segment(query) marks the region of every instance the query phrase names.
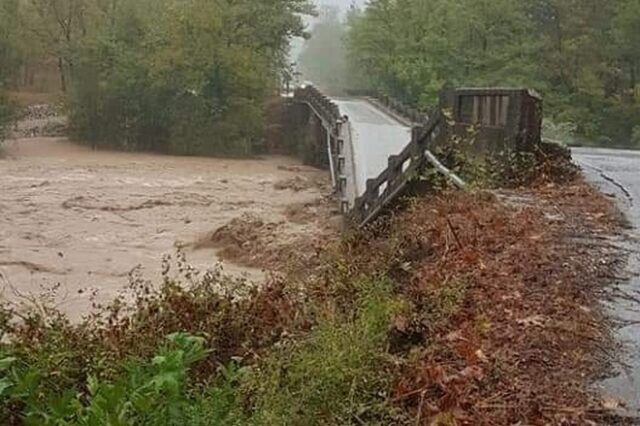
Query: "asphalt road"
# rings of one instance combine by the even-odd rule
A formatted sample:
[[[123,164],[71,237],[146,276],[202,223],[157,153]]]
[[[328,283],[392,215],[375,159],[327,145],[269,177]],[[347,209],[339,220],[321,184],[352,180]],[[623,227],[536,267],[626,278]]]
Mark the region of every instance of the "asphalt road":
[[[617,199],[629,222],[630,228],[622,240],[615,242],[629,253],[628,275],[630,279],[619,283],[619,289],[622,295],[609,305],[612,315],[623,322],[616,332],[618,338],[623,345],[620,362],[616,367],[616,376],[599,383],[606,394],[623,399],[632,410],[640,410],[640,303],[630,299],[640,300],[640,216],[640,151],[613,150],[607,149],[580,148],[573,150],[574,158],[582,167],[588,179],[597,185],[605,192],[615,194]]]

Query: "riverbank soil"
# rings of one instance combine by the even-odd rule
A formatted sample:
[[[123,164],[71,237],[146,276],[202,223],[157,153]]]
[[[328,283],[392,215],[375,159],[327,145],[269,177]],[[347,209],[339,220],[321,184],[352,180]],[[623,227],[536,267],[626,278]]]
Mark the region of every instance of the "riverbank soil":
[[[245,258],[241,265],[225,262],[225,271],[237,275],[245,275],[259,283],[265,277],[262,268],[275,269],[279,258],[273,254],[290,249],[302,256],[313,252],[315,244],[326,235],[337,232],[334,203],[329,199],[330,185],[325,172],[298,164],[295,160],[283,157],[243,160],[175,157],[149,154],[97,151],[57,138],[36,137],[6,141],[3,146],[4,156],[0,161],[0,265],[4,297],[14,301],[34,300],[33,295],[49,294],[51,288],[56,288],[55,303],[74,320],[91,311],[92,305],[110,302],[127,284],[132,271],[140,269],[145,278],[160,284],[162,257],[175,253],[177,246],[183,246],[189,262],[204,270],[221,261]],[[210,239],[248,217],[253,219],[223,244]],[[314,212],[290,219],[292,209]],[[294,189],[282,184],[292,181],[300,182]]]

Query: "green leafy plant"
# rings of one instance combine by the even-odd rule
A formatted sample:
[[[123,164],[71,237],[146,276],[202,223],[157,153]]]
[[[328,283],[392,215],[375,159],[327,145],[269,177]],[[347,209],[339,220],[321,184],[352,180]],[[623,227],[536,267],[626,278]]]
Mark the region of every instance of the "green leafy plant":
[[[76,389],[68,388],[58,392],[52,389],[48,394],[40,395],[39,384],[50,372],[41,371],[16,356],[5,356],[0,361],[0,397],[5,408],[20,407],[24,424],[53,425],[67,424],[80,425],[111,425],[115,426],[136,424],[155,425],[179,425],[187,423],[190,417],[197,414],[192,410],[197,401],[191,397],[187,389],[189,369],[206,357],[208,352],[204,347],[205,340],[185,333],[176,333],[167,337],[167,342],[151,362],[134,359],[128,361],[122,374],[111,380],[100,380],[94,375],[88,375],[84,384]],[[209,398],[222,398],[220,389],[213,387]],[[222,378],[229,381],[234,379],[228,368]]]
[[[259,365],[249,382],[255,393],[254,402],[256,409],[253,422],[258,425],[356,425],[361,424],[376,425],[401,424],[403,415],[390,404],[389,396],[391,360],[386,350],[388,344],[389,328],[393,316],[401,312],[405,306],[401,300],[392,294],[390,284],[386,282],[366,280],[356,284],[358,295],[356,309],[349,318],[335,313],[325,313],[316,328],[306,338],[284,342],[272,355]]]
[[[15,117],[15,112],[16,108],[13,102],[12,103],[3,90],[1,82],[0,83],[0,144],[7,136],[11,125]]]

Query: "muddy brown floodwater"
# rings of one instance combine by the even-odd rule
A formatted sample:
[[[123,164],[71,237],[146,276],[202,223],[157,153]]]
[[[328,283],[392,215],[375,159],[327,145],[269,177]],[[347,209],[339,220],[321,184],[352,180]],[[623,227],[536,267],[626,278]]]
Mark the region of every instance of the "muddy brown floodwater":
[[[293,159],[282,157],[248,160],[193,158],[114,152],[96,152],[59,138],[33,138],[5,142],[0,160],[0,268],[3,296],[11,300],[17,297],[16,293],[37,295],[45,289],[59,285],[57,304],[73,318],[79,318],[91,309],[90,289],[98,290],[97,302],[109,302],[127,285],[129,272],[140,265],[145,278],[160,281],[162,255],[175,253],[176,244],[199,248],[185,249],[189,262],[199,268],[211,268],[219,261],[216,250],[196,243],[232,220],[248,215],[280,224],[278,235],[303,237],[316,235],[326,227],[325,218],[311,217],[304,221],[287,220],[292,206],[310,205],[327,196],[326,173],[297,164]],[[225,271],[260,281],[265,273],[258,269],[225,264]]]

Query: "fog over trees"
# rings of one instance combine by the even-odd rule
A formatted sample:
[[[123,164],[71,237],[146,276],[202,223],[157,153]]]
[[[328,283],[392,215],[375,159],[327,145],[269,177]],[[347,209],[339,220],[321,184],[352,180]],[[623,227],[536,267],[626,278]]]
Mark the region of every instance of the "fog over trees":
[[[334,13],[324,14],[312,29],[313,36],[300,57],[300,69],[310,79],[335,91],[336,84],[348,88],[357,85],[394,96],[408,103],[425,109],[435,104],[438,91],[444,86],[522,86],[537,90],[545,97],[546,116],[566,129],[575,129],[576,135],[584,141],[604,145],[640,146],[640,90],[638,84],[640,61],[640,3],[636,0],[500,0],[496,1],[474,0],[371,0],[365,7],[349,8],[350,2],[330,2],[350,12],[337,21]]]

